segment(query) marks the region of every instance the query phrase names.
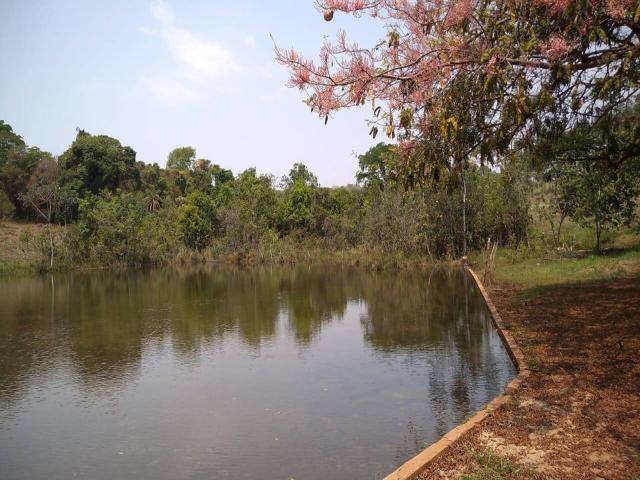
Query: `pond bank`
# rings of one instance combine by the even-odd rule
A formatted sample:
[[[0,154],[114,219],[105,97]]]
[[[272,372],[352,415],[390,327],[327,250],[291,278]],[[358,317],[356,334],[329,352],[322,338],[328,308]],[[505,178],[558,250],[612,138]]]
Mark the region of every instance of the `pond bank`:
[[[258,241],[244,245],[226,245],[219,241],[200,251],[193,250],[183,246],[173,248],[144,261],[129,263],[123,250],[107,255],[93,255],[90,250],[79,256],[78,244],[68,234],[68,227],[52,226],[55,249],[53,269],[49,264],[49,240],[47,227],[43,225],[8,221],[0,224],[0,276],[31,275],[40,273],[124,269],[172,266],[194,266],[214,264],[241,267],[320,264],[347,266],[379,271],[386,270],[419,269],[423,270],[460,263],[454,258],[433,258],[398,251],[379,245],[340,246],[321,238],[291,235],[275,238],[268,242]]]
[[[424,480],[441,479],[572,479],[581,478],[632,479],[640,477],[640,354],[640,277],[633,275],[612,280],[526,289],[496,284],[489,292],[509,331],[523,351],[531,374],[505,405],[428,466],[420,478]]]

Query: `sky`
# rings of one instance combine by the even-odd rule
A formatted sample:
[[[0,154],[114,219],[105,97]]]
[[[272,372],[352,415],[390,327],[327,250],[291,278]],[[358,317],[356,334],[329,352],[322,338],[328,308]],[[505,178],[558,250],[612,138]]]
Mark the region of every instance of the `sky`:
[[[138,160],[164,165],[169,151],[178,146],[194,146],[198,156],[238,172],[253,166],[260,172],[284,176],[295,162],[305,163],[325,187],[355,183],[357,157],[378,141],[371,138],[365,120],[372,114],[368,106],[336,113],[326,125],[303,104],[304,93],[287,87],[287,70],[275,62],[272,37],[280,47],[292,47],[315,59],[324,37],[334,38],[340,28],[347,31],[351,39],[369,47],[385,35],[378,23],[337,14],[332,22],[325,22],[311,0],[189,0],[116,0],[102,1],[50,0],[46,1],[0,0],[0,66],[0,116],[28,143],[59,156],[74,140],[77,128],[116,138],[136,151]]]

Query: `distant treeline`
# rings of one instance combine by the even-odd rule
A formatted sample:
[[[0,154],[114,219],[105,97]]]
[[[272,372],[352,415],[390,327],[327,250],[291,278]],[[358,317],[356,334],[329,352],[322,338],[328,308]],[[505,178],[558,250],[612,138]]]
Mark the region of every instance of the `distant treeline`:
[[[9,125],[0,120],[0,218],[66,225],[63,236],[51,234],[41,242],[47,268],[69,265],[155,265],[186,258],[211,259],[231,258],[240,261],[295,261],[301,251],[357,252],[361,258],[379,262],[400,257],[432,260],[458,257],[468,249],[481,249],[489,240],[515,246],[530,242],[533,191],[543,184],[554,184],[552,195],[544,200],[552,207],[554,219],[575,216],[586,206],[576,191],[589,185],[565,184],[559,180],[588,178],[575,162],[541,169],[532,168],[532,162],[523,157],[505,162],[500,170],[473,164],[445,165],[435,179],[426,176],[408,189],[398,174],[400,161],[394,146],[380,143],[359,157],[356,185],[332,188],[321,187],[313,173],[302,163],[296,163],[282,180],[250,168],[235,176],[232,171],[197,156],[194,147],[178,147],[168,154],[165,168],[136,161],[136,152],[113,138],[79,130],[71,146],[57,158],[35,147],[28,147]],[[635,207],[637,168],[627,193]],[[591,220],[593,212],[583,211],[580,215]],[[563,202],[563,196],[574,200]]]

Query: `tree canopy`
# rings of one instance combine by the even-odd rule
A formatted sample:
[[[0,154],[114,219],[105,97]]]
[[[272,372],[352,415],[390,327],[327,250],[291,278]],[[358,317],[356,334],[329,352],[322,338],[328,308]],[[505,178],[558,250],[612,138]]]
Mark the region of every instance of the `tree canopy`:
[[[335,43],[325,41],[321,48],[319,62],[307,59],[294,50],[276,49],[277,60],[289,68],[291,85],[307,92],[307,104],[325,120],[336,110],[372,102],[371,134],[375,136],[379,129],[399,141],[403,158],[413,158],[404,164],[411,174],[429,174],[429,165],[415,165],[420,162],[433,163],[447,156],[458,162],[473,153],[490,162],[523,141],[554,124],[558,128],[571,128],[579,122],[594,123],[637,93],[640,70],[640,8],[635,0],[325,0],[317,3],[329,21],[337,11],[358,17],[369,16],[382,22],[386,30],[386,38],[374,45],[364,47],[348,40],[345,32],[341,32]],[[431,153],[439,148],[444,150],[437,155]],[[420,149],[424,141],[429,147]]]
[[[47,268],[71,262],[120,263],[138,265],[232,254],[238,262],[258,258],[288,262],[294,244],[306,248],[316,245],[343,251],[354,249],[383,264],[401,256],[455,257],[486,245],[488,239],[517,248],[539,233],[533,227],[533,215],[539,211],[552,226],[554,246],[562,245],[577,225],[594,230],[597,250],[610,241],[608,232],[636,226],[639,165],[637,136],[639,107],[634,102],[613,110],[594,125],[584,120],[562,134],[550,127],[533,145],[529,154],[541,162],[533,166],[527,155],[518,154],[499,168],[455,161],[454,153],[469,141],[465,131],[450,129],[438,138],[421,140],[422,161],[435,181],[416,181],[412,189],[405,189],[406,160],[397,145],[379,143],[358,157],[357,185],[327,188],[320,185],[316,176],[303,162],[295,163],[279,183],[275,177],[250,168],[236,174],[198,155],[193,147],[181,147],[172,151],[168,168],[136,161],[134,151],[113,138],[79,131],[71,145],[60,158],[26,144],[3,122],[8,149],[0,169],[0,218],[47,222],[48,242],[37,241],[47,252]],[[565,218],[571,219],[564,237],[559,234]],[[65,224],[67,229],[50,228],[54,224]]]
[[[290,187],[296,183],[300,183],[306,186],[313,187],[318,187],[318,181],[316,176],[311,172],[309,170],[307,166],[301,163],[295,163],[287,176],[283,177],[282,181],[285,187]]]
[[[0,119],[0,168],[5,162],[9,151],[15,148],[21,149],[25,148],[25,143],[20,135],[14,133],[12,127]]]
[[[365,185],[374,185],[381,188],[394,177],[397,159],[396,149],[392,146],[381,142],[376,145],[363,154],[358,156],[359,166],[359,170],[356,174],[356,180]]]
[[[192,147],[180,147],[171,151],[168,156],[167,161],[167,168],[171,169],[180,170],[190,170],[193,168],[196,156],[196,150]]]
[[[59,158],[61,184],[74,192],[76,196],[82,198],[88,193],[97,194],[103,190],[130,189],[137,187],[140,181],[140,175],[136,163],[136,153],[131,147],[123,146],[117,139],[104,135],[98,135],[94,136],[80,129],[75,140],[71,145]]]
[[[640,158],[640,102],[634,101],[609,113],[594,124],[587,121],[580,121],[571,129],[567,131],[552,127],[539,137],[532,150],[534,161],[548,163],[558,159],[564,162],[595,162],[611,167],[618,167],[628,160]]]

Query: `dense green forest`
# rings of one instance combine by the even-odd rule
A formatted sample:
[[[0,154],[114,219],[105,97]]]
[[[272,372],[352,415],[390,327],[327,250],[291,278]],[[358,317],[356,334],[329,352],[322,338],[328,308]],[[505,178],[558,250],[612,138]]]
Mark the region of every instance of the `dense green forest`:
[[[0,219],[36,223],[48,225],[38,238],[25,239],[36,245],[41,253],[39,267],[45,269],[75,266],[156,265],[176,261],[294,262],[320,256],[379,266],[397,265],[408,259],[432,262],[442,259],[454,259],[492,243],[515,248],[554,248],[579,246],[580,238],[563,238],[562,229],[570,222],[595,232],[592,248],[599,250],[608,233],[624,227],[637,228],[636,202],[639,191],[639,162],[637,156],[619,159],[624,140],[637,125],[637,108],[632,107],[620,112],[617,123],[604,133],[581,125],[564,135],[537,144],[501,162],[500,168],[470,161],[448,165],[420,177],[421,182],[408,182],[395,147],[381,142],[360,156],[355,185],[331,188],[321,187],[313,173],[302,163],[296,163],[285,177],[278,179],[250,168],[236,175],[212,161],[198,157],[193,147],[178,147],[168,154],[165,168],[136,161],[136,152],[116,139],[79,130],[73,143],[58,158],[26,143],[8,124],[0,121]],[[600,158],[585,157],[599,151]]]

